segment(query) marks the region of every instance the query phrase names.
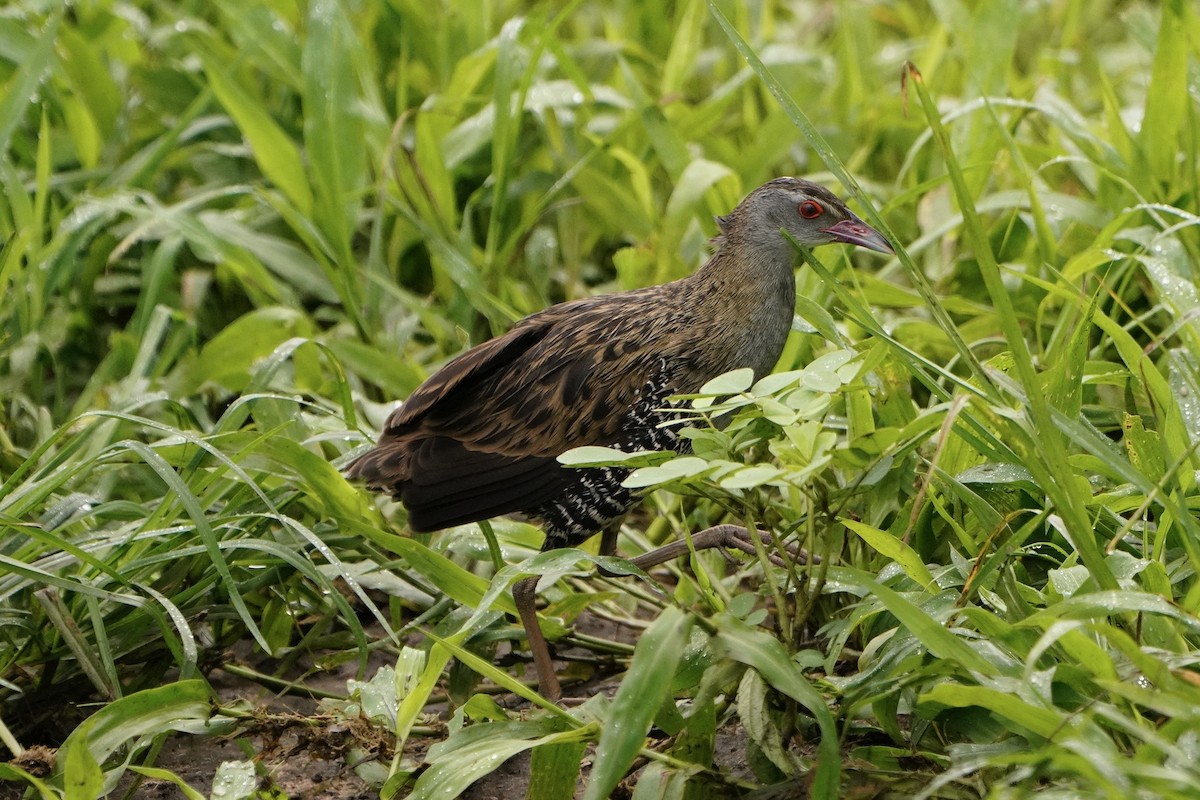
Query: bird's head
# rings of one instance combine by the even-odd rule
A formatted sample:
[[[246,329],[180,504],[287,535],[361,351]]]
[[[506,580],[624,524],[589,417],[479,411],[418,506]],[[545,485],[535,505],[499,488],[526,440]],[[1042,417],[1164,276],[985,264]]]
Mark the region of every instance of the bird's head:
[[[811,247],[831,243],[851,244],[886,254],[894,252],[887,239],[856,216],[841,199],[820,185],[799,178],[785,177],[772,180],[752,192],[731,214],[716,219],[724,237],[751,237],[758,242],[774,242],[781,238],[779,230],[787,231],[798,243]]]

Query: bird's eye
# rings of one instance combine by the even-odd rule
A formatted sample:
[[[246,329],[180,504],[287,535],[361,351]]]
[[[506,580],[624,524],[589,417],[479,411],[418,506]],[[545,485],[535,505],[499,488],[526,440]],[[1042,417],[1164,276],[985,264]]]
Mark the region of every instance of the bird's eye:
[[[823,212],[822,206],[818,203],[812,200],[805,200],[798,206],[798,212],[804,219],[813,219],[820,216]]]

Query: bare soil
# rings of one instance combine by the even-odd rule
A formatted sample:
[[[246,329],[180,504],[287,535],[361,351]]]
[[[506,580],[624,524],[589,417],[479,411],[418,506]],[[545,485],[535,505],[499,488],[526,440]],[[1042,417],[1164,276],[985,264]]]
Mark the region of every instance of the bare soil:
[[[388,765],[393,757],[390,735],[365,721],[358,723],[341,715],[322,714],[317,697],[280,693],[218,667],[207,676],[222,706],[252,709],[237,733],[226,738],[179,734],[168,737],[153,765],[170,771],[207,797],[211,793],[214,775],[223,762],[249,759],[256,765],[260,789],[294,800],[354,800],[379,797],[379,790],[356,775],[355,765],[374,759]],[[466,800],[507,800],[524,797],[530,784],[530,756],[528,752],[517,755],[472,785],[460,796]],[[357,660],[323,671],[299,664],[293,679],[314,693],[345,695],[347,681],[356,677]],[[751,776],[745,762],[746,735],[735,724],[717,733],[715,762],[736,775]],[[129,772],[112,796],[165,800],[184,797],[182,791],[171,782],[146,779]],[[584,685],[568,686],[568,694],[580,697],[614,693],[619,683],[616,665],[599,661],[595,678]],[[586,613],[576,621],[576,630],[615,641],[633,641],[639,632]],[[54,750],[50,747],[31,748],[16,764],[33,773],[45,775],[53,769]],[[407,743],[405,757],[419,763],[425,750],[440,737],[414,734]],[[248,643],[229,654],[232,664],[253,664],[254,658]],[[0,782],[0,800],[22,798],[24,785]],[[372,654],[366,673],[369,678],[379,667],[392,663],[392,654]],[[512,695],[496,698],[503,706],[516,710],[525,702]],[[592,753],[586,753],[577,795],[582,797]],[[637,776],[632,776],[613,797],[629,797]],[[262,669],[270,672],[270,664],[261,664]]]
[[[238,676],[218,667],[207,676],[221,706],[253,709],[236,734],[226,737],[175,734],[167,738],[153,765],[172,772],[206,797],[211,793],[214,776],[223,762],[249,759],[255,763],[260,788],[294,800],[354,800],[379,797],[379,790],[357,776],[354,767],[362,761],[376,759],[389,764],[393,756],[390,735],[369,723],[321,713],[318,698],[269,690],[258,682]],[[39,731],[37,721],[25,727],[20,740],[30,749],[11,762],[34,775],[47,777],[54,769],[56,751],[53,746],[88,714],[71,703],[58,710],[43,708],[40,713],[60,724]],[[530,755],[523,752],[471,786],[460,796],[466,800],[506,800],[525,796],[530,780]],[[292,679],[313,691],[345,696],[347,681],[357,677],[357,660],[324,671],[301,665]],[[169,781],[150,780],[128,772],[112,796],[165,800],[185,797],[181,790]],[[620,626],[596,618],[580,619],[580,627],[597,636],[632,639],[636,632],[620,632]],[[406,744],[406,756],[418,762],[437,737],[413,735]],[[618,682],[610,674],[578,689],[578,695],[614,692]],[[0,800],[17,800],[24,795],[25,784],[0,781]],[[254,663],[249,643],[235,648],[228,656],[234,664]],[[366,672],[369,678],[379,667],[391,664],[394,656],[380,653],[371,655]],[[517,697],[497,698],[508,708],[520,708],[524,703]],[[48,744],[28,745],[43,737]]]

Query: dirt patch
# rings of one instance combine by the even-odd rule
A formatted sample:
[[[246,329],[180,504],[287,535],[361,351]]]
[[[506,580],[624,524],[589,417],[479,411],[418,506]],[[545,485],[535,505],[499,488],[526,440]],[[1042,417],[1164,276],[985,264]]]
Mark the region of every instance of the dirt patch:
[[[322,748],[294,747],[286,750],[260,751],[254,757],[261,784],[273,786],[295,800],[377,800],[379,791],[360,779],[341,756],[332,756]],[[206,796],[211,793],[213,778],[222,762],[247,759],[247,754],[239,742],[210,737],[177,735],[170,738],[156,762],[157,766],[171,771]],[[170,782],[143,780],[135,796],[149,800],[173,800],[184,797],[182,792]],[[267,742],[261,736],[241,737],[252,749]],[[287,744],[287,737],[281,737],[280,744]]]
[[[251,761],[261,790],[274,790],[293,800],[353,800],[379,797],[378,787],[360,778],[354,768],[372,760],[385,767],[392,761],[394,741],[390,733],[362,719],[334,713],[321,706],[320,695],[345,696],[348,680],[359,677],[357,659],[319,670],[312,661],[298,661],[276,691],[263,685],[274,679],[248,677],[253,669],[268,673],[275,668],[246,643],[226,655],[228,665],[251,665],[243,675],[224,667],[215,668],[207,676],[222,708],[242,710],[237,733],[226,737],[176,734],[167,738],[153,764],[174,774],[206,797],[212,794],[214,778],[224,762]],[[560,674],[578,679],[565,687],[568,696],[582,699],[600,694],[614,695],[620,683],[621,661],[563,642],[560,647]],[[504,800],[526,796],[531,780],[530,753],[525,750],[475,782],[460,795],[464,800]],[[737,726],[718,731],[715,762],[736,776],[751,777],[745,763],[745,733]],[[640,628],[584,612],[572,625],[576,632],[614,642],[633,643],[640,633]],[[162,800],[184,797],[182,791],[171,782],[147,779],[129,771],[112,795]],[[425,750],[444,736],[436,722],[432,730],[417,731],[407,741],[404,756],[409,763],[422,763]],[[13,763],[34,774],[47,775],[53,768],[54,748],[38,746]],[[371,655],[364,675],[369,678],[381,667],[393,664],[395,655],[381,650]],[[0,783],[0,800],[20,799],[25,787],[17,783]],[[497,695],[499,704],[513,711],[527,707],[525,701],[513,695]],[[495,657],[500,660],[524,661],[525,653],[512,653],[504,643]],[[582,796],[591,759],[591,747],[584,760],[576,797]],[[628,798],[636,781],[636,770],[615,795]],[[449,708],[442,703],[426,709],[445,718]]]

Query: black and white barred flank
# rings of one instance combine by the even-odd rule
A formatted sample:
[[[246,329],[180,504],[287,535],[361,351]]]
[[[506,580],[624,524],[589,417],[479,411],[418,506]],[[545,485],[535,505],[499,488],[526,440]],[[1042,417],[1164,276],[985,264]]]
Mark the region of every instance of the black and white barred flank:
[[[624,467],[611,466],[578,469],[576,477],[557,497],[532,510],[529,515],[540,520],[546,533],[543,551],[578,545],[597,532],[623,517],[639,500],[639,492],[622,484],[632,470]],[[663,424],[676,418],[666,398],[677,392],[672,385],[673,372],[666,359],[660,359],[655,372],[639,394],[637,401],[624,420],[619,441],[610,446],[624,452],[647,451],[666,451],[685,452],[689,447],[689,441],[679,436],[678,426]]]

